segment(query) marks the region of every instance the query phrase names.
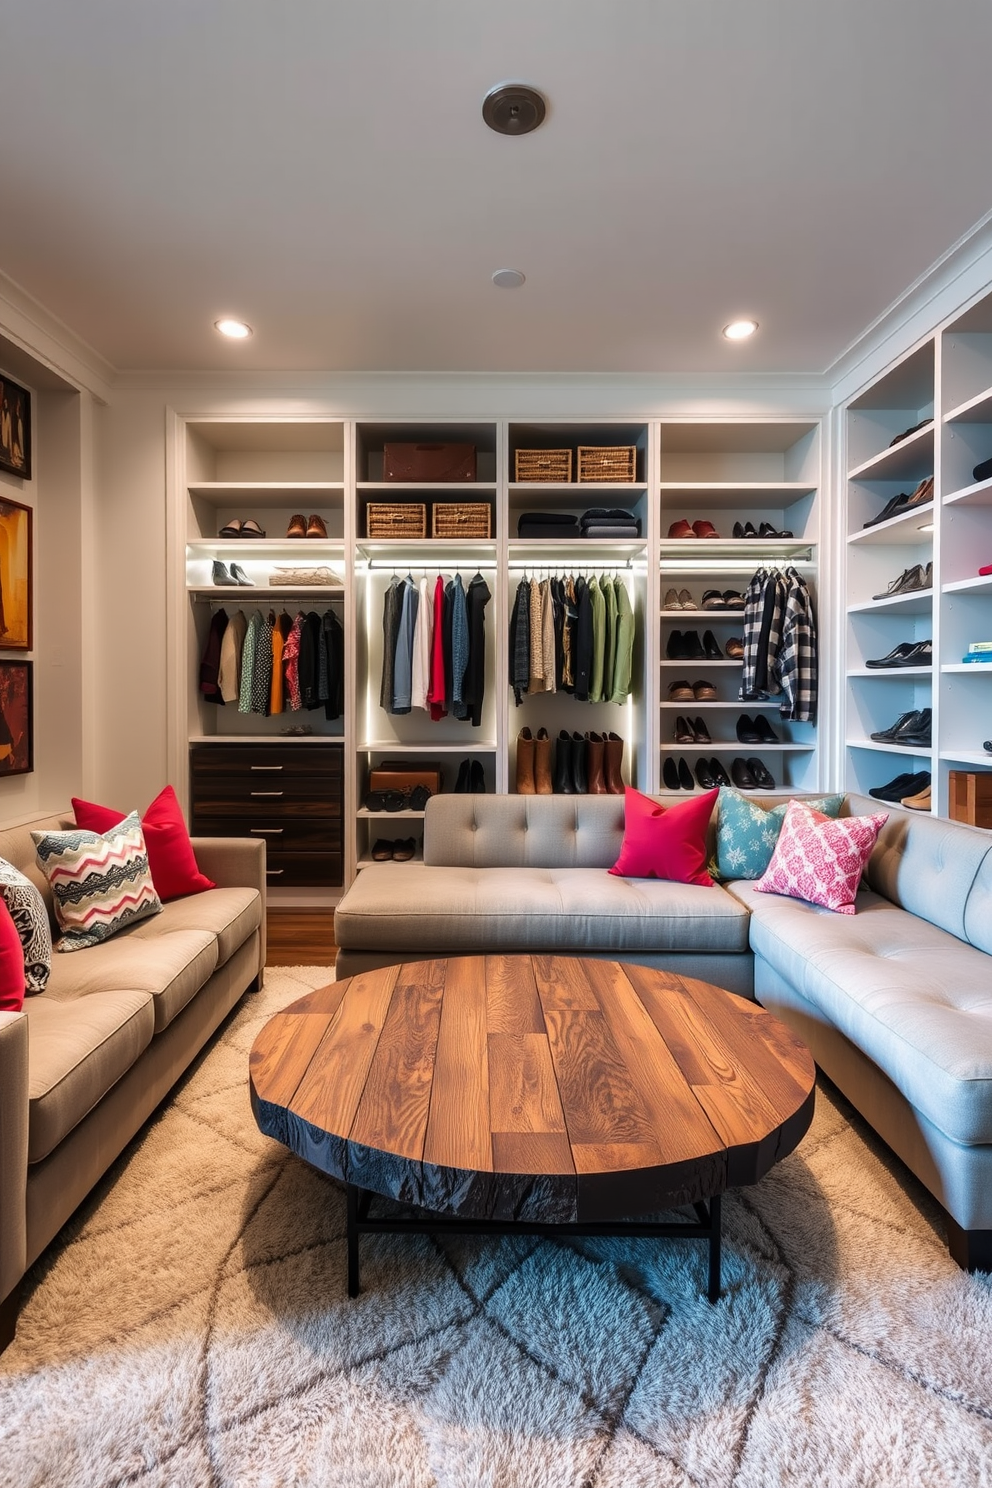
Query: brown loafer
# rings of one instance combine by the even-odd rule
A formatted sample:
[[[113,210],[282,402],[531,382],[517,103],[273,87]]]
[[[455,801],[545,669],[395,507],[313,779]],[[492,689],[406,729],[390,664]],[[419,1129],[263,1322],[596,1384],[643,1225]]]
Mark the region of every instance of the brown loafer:
[[[693,700],[696,696],[692,686],[688,681],[680,679],[672,682],[669,688],[669,700],[676,701]]]
[[[306,519],[303,514],[293,514],[290,519],[286,534],[286,538],[305,538],[307,534],[307,524]]]
[[[310,516],[306,529],[305,537],[310,538],[327,539],[327,531],[326,526],[322,518],[319,515],[315,514]]]
[[[693,682],[693,695],[696,701],[716,700],[717,695],[716,690],[713,684],[704,679]]]
[[[725,648],[725,653],[728,658],[738,660],[743,659],[744,653],[743,642],[741,638],[731,637],[727,642]]]
[[[709,520],[701,519],[696,521],[692,525],[692,531],[694,536],[698,539],[720,539],[720,534]]]
[[[668,539],[675,539],[692,538],[694,534],[692,526],[685,519],[681,519],[671,524],[668,534]]]

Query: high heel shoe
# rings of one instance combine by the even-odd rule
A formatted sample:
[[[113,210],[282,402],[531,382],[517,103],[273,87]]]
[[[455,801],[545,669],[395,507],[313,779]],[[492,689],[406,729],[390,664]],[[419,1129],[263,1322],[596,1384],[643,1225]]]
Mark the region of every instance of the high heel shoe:
[[[237,586],[238,581],[228,570],[226,564],[218,560],[214,560],[212,564],[212,584],[215,586]]]
[[[703,647],[703,658],[708,659],[719,660],[723,659],[723,652],[711,630],[706,630],[703,635],[702,645]],[[690,659],[698,659],[694,657]]]
[[[236,561],[230,564],[230,572],[237,584],[243,586],[254,587],[253,581]]]
[[[695,787],[695,783],[688,763],[684,757],[680,757],[678,764],[678,777],[681,788],[692,791]]]

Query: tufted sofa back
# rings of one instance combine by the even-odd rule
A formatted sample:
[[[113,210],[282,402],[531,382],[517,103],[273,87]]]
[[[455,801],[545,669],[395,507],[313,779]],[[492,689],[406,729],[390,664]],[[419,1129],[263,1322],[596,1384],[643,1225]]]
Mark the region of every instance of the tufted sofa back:
[[[616,862],[623,838],[624,797],[607,795],[539,796],[467,794],[443,794],[432,797],[426,805],[424,838],[424,863],[435,866],[482,867],[608,868]]]

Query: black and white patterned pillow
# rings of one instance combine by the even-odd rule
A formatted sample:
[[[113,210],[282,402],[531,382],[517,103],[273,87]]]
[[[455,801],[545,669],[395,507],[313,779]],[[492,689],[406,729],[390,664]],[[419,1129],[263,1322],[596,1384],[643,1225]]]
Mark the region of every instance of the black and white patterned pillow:
[[[27,877],[7,861],[0,858],[0,894],[4,899],[18,933],[24,953],[25,989],[27,994],[38,993],[44,990],[50,976],[52,957],[52,942],[48,911],[40,891]]]

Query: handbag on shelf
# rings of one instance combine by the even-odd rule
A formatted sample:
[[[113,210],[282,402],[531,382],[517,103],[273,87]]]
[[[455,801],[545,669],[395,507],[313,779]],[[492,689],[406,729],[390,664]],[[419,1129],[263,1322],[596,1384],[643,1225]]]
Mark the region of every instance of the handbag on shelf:
[[[411,765],[409,761],[385,761],[369,770],[369,789],[373,791],[394,790],[404,792],[419,786],[426,788],[431,794],[437,794],[441,790],[442,774],[440,766],[433,763]]]

